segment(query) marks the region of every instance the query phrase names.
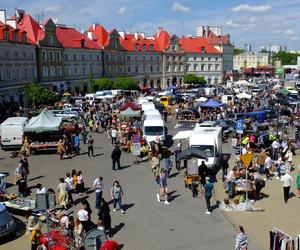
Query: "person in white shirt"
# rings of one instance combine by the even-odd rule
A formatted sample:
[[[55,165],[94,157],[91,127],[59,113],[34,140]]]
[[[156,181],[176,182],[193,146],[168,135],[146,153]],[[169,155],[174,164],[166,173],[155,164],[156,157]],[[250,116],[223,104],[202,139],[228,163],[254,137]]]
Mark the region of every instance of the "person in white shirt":
[[[269,154],[270,153],[266,153],[266,157],[267,156],[265,160],[265,169],[266,179],[271,179],[270,173],[270,169],[272,166],[272,160]]]
[[[70,174],[70,173],[67,172],[66,174],[65,183],[69,184],[68,185],[68,200],[69,204],[73,205],[74,201],[73,203],[72,193],[74,190],[74,183],[73,179]]]
[[[85,208],[86,208],[84,204],[83,204],[81,209],[79,210],[77,214],[78,218],[82,225],[85,232],[87,232],[89,229],[89,224],[88,226],[89,221],[89,217],[88,212]]]
[[[287,203],[289,198],[289,194],[291,183],[293,180],[293,179],[288,173],[287,171],[281,178],[281,181],[283,184],[284,199],[285,203]]]
[[[277,160],[278,159],[278,155],[279,147],[281,146],[278,139],[274,140],[276,141],[273,141],[272,146],[273,156],[273,160]]]
[[[242,150],[241,154],[242,152],[242,155],[244,155],[248,153],[246,146],[247,145],[243,146]]]
[[[116,144],[117,140],[118,132],[116,128],[114,126],[111,131],[111,142],[112,144]]]
[[[36,193],[37,194],[43,194],[47,193],[47,191],[45,187],[43,187],[40,183],[36,185],[37,190]]]
[[[103,178],[102,176],[98,176],[100,177],[96,178],[93,184],[93,188],[95,189],[96,198],[95,203],[95,208],[98,209],[100,208],[101,199],[102,199],[103,183]]]

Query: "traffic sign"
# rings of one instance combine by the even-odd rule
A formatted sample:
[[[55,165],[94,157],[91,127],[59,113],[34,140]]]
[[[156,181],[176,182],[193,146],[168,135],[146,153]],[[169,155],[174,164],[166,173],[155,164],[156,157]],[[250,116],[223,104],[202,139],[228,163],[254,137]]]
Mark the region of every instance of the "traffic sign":
[[[243,134],[243,127],[244,121],[242,120],[238,120],[236,123],[236,132],[239,134]]]
[[[252,161],[254,155],[252,154],[254,153],[248,153],[250,154],[240,155],[240,159],[245,166],[245,168],[248,168],[250,165]]]

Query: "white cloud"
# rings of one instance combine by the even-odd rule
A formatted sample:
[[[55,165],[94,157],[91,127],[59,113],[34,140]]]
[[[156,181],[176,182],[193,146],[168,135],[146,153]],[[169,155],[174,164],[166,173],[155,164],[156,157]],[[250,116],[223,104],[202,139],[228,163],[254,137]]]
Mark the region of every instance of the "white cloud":
[[[182,5],[178,3],[174,3],[172,6],[172,11],[177,12],[183,13],[187,13],[191,11],[192,10],[188,7]]]
[[[53,6],[49,6],[44,9],[46,11],[44,12],[49,12],[56,13],[60,11],[61,7],[58,5],[51,5]]]
[[[299,37],[295,36],[292,37],[288,40],[292,41],[296,41],[299,40]]]
[[[246,18],[238,20],[239,21],[234,20],[230,20],[226,22],[226,26],[229,27],[239,29],[244,31],[248,31],[252,29],[256,26],[255,20],[257,20],[253,17],[249,19]]]
[[[125,15],[126,13],[126,8],[127,7],[123,6],[118,10],[118,15]]]
[[[291,29],[289,29],[285,31],[285,34],[288,36],[293,36],[295,33],[295,31]]]
[[[233,12],[258,12],[256,13],[261,12],[265,12],[271,9],[271,6],[269,5],[251,5],[245,4],[241,4],[233,8],[232,9]]]

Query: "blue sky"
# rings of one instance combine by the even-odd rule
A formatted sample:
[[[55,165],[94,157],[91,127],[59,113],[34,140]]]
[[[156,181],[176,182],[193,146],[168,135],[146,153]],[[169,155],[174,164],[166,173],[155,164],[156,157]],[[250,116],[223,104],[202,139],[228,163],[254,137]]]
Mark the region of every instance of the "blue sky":
[[[13,13],[15,7],[23,9],[34,17],[39,13],[43,13],[46,18],[51,17],[59,23],[66,24],[70,26],[74,26],[81,30],[93,23],[99,23],[109,30],[113,28],[133,32],[144,32],[148,35],[152,35],[158,27],[162,27],[168,30],[170,34],[185,35],[194,35],[196,25],[217,25],[222,27],[223,33],[229,33],[231,36],[231,41],[238,47],[242,47],[244,43],[250,43],[255,50],[270,44],[283,44],[288,46],[288,49],[293,49],[300,50],[300,29],[299,25],[300,21],[300,0],[250,0],[246,1],[236,0],[137,0],[36,0],[2,0],[0,8],[7,10],[9,16]]]

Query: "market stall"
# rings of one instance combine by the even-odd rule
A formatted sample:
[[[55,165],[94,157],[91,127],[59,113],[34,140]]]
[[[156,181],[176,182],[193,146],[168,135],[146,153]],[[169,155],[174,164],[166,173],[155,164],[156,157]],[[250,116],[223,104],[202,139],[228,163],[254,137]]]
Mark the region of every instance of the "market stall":
[[[25,134],[28,138],[30,142],[29,147],[31,153],[43,150],[57,150],[57,144],[60,134],[60,127],[62,122],[62,118],[53,116],[48,110],[44,109],[38,116],[31,118],[29,122],[25,128]]]

